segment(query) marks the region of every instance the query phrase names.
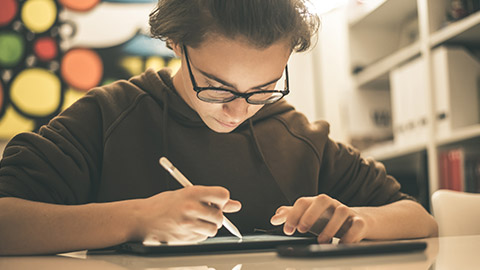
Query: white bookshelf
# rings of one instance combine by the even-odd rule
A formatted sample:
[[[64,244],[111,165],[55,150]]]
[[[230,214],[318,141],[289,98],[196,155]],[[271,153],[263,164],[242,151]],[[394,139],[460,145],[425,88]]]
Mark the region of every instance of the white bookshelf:
[[[480,138],[480,124],[476,124],[478,125],[474,125],[462,128],[454,131],[450,136],[443,138],[438,138],[437,143],[439,146],[444,145],[450,144],[458,142],[470,140],[471,139]]]
[[[465,143],[480,140],[480,123],[455,128],[446,134],[437,132],[438,125],[437,96],[435,66],[433,54],[438,47],[446,45],[464,46],[470,48],[480,49],[480,10],[462,19],[452,22],[447,21],[447,0],[386,0],[376,2],[367,8],[357,7],[360,11],[348,10],[347,14],[351,15],[347,23],[350,47],[349,49],[351,74],[350,78],[353,91],[362,92],[363,89],[373,89],[391,91],[391,75],[393,71],[406,64],[411,63],[413,59],[420,59],[423,67],[419,73],[419,77],[425,80],[421,90],[426,91],[426,99],[423,105],[427,114],[425,118],[426,124],[426,140],[422,140],[399,143],[396,139],[401,131],[392,126],[393,141],[380,142],[362,151],[363,156],[370,156],[381,161],[386,160],[391,161],[397,159],[401,160],[416,153],[426,153],[427,161],[429,196],[439,187],[439,175],[438,150],[455,144],[461,146]],[[392,92],[392,106],[396,103],[395,96]],[[407,38],[401,36],[407,34]],[[480,85],[480,74],[478,80]]]
[[[367,25],[382,24],[393,24],[394,22],[402,20],[406,16],[410,15],[416,11],[416,0],[391,1],[389,0],[370,0],[371,3],[364,8],[359,11],[357,16],[350,16],[349,21],[350,27],[363,26]]]
[[[371,147],[366,150],[362,151],[362,155],[366,157],[372,157],[377,160],[388,160],[426,150],[426,144],[420,143],[406,146],[402,146],[396,145],[391,142],[384,142],[386,143],[381,143],[372,147]]]
[[[459,21],[454,22],[435,32],[431,34],[430,39],[430,46],[433,47],[446,42],[450,42],[463,43],[467,44],[470,43],[474,43],[478,44],[480,41],[480,12],[477,12]]]
[[[394,67],[399,65],[419,55],[420,53],[420,45],[418,41],[414,43],[409,45],[374,63],[368,66],[363,70],[354,76],[355,83],[357,88],[389,89],[389,81],[388,74],[390,70]]]

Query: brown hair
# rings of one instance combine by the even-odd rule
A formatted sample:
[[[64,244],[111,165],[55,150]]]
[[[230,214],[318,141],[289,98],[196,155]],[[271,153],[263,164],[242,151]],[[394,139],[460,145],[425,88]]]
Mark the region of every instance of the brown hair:
[[[233,39],[240,37],[246,38],[249,43],[259,48],[265,48],[280,40],[287,38],[291,41],[291,49],[299,52],[306,51],[311,45],[311,40],[319,28],[320,21],[317,15],[309,11],[305,0],[159,0],[156,8],[150,15],[149,21],[151,29],[151,36],[165,41],[188,45],[194,47],[198,46],[208,35],[217,34]]]

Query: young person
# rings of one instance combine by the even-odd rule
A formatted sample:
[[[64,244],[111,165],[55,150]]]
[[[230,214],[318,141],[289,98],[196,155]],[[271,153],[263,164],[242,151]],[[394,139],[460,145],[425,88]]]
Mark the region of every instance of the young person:
[[[282,226],[284,233],[308,232],[320,218],[328,218],[328,224],[319,231],[318,242],[325,243],[336,235],[344,242],[357,242],[363,239],[392,239],[437,236],[437,226],[433,218],[412,198],[400,192],[398,182],[387,174],[380,163],[364,158],[353,148],[329,139],[327,122],[308,123],[305,117],[282,99],[289,91],[287,62],[292,52],[307,50],[319,24],[318,18],[308,10],[302,0],[199,0],[189,1],[161,0],[150,18],[152,36],[165,40],[182,61],[181,69],[175,75],[166,70],[148,71],[127,81],[120,81],[92,90],[36,133],[22,133],[13,138],[6,147],[0,170],[0,254],[38,254],[97,248],[153,237],[166,242],[197,241],[228,232],[220,229],[224,212],[243,234],[252,233],[255,228],[269,229],[275,226]],[[168,157],[196,186],[183,188],[157,163],[162,155]],[[283,86],[277,90],[281,76],[288,78]]]

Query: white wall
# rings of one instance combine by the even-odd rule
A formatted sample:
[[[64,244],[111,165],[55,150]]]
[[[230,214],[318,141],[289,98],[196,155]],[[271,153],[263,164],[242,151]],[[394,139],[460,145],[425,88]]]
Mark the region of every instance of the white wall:
[[[318,42],[315,47],[308,52],[293,54],[289,63],[290,85],[291,93],[285,98],[299,111],[305,114],[310,121],[322,119],[327,121],[331,124],[330,133],[331,137],[336,140],[345,142],[349,139],[347,129],[346,107],[348,103],[347,100],[349,93],[352,90],[349,72],[350,68],[349,57],[347,19],[346,10],[343,8],[339,8],[322,16],[321,21],[322,25],[319,34]]]
[[[349,48],[347,21],[347,13],[345,8],[339,8],[322,16],[321,20],[322,26],[319,33],[318,50],[314,60],[320,68],[319,69],[321,96],[320,104],[323,110],[322,118],[328,121],[331,126],[331,137],[336,140],[345,142],[349,140],[346,115],[347,107],[347,99],[352,88],[352,83],[350,79]]]
[[[310,121],[314,121],[320,119],[321,117],[320,107],[318,103],[319,83],[318,71],[315,66],[314,59],[315,51],[308,51],[310,52],[298,53],[294,53],[291,57],[288,64],[289,70],[290,87],[291,93],[284,98],[299,111],[306,115]]]

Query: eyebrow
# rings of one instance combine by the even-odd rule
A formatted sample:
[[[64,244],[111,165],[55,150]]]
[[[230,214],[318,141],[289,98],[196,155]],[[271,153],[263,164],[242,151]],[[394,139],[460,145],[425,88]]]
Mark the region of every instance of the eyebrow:
[[[217,77],[216,76],[203,71],[197,68],[196,69],[206,77],[208,77],[208,78],[216,81],[224,85],[233,88],[237,89],[236,88],[233,84],[227,82]],[[256,89],[264,87],[276,82],[280,80],[281,79],[281,75],[280,77],[266,83],[250,88],[251,89]]]

